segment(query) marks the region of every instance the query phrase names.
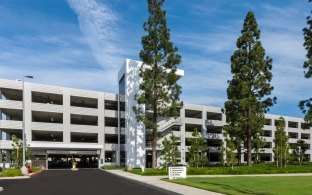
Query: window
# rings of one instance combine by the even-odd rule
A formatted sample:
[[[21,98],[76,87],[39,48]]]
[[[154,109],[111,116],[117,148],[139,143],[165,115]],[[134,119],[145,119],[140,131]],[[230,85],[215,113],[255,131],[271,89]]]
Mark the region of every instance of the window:
[[[296,122],[288,121],[288,127],[293,128],[298,128],[298,122]]]
[[[62,142],[63,140],[63,132],[59,131],[47,131],[33,130],[32,133],[32,141],[43,141],[58,142]]]
[[[293,132],[289,132],[288,134],[289,138],[298,139],[298,133]]]

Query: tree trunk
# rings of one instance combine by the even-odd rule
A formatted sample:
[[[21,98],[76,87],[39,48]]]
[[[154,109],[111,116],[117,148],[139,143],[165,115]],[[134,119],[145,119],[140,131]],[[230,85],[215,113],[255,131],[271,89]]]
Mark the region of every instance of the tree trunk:
[[[251,111],[252,110],[248,109],[248,121],[247,119],[248,123],[247,126],[248,130],[247,135],[247,166],[251,166],[252,156],[252,150],[251,152],[252,148],[251,137],[252,136],[251,123]]]
[[[152,140],[152,168],[156,168],[157,164],[157,149],[156,151],[157,143],[157,127],[154,127],[153,130],[152,135],[153,133]]]
[[[241,163],[241,157],[242,151],[241,153],[242,148],[240,144],[237,149],[238,153],[237,157],[238,163],[239,166]]]

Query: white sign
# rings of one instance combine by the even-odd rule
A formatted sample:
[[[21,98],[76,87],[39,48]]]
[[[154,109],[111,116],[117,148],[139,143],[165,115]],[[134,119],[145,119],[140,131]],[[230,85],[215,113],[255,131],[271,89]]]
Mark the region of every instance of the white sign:
[[[184,166],[181,166],[177,167],[169,167],[169,173],[168,171],[169,179],[175,179],[186,178],[186,167]]]

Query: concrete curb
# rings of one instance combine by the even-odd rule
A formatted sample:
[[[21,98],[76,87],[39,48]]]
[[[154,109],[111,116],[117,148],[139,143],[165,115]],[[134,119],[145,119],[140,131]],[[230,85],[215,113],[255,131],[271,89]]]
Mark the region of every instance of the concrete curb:
[[[0,180],[8,180],[21,179],[28,179],[31,177],[29,176],[17,176],[13,177],[0,177]]]
[[[28,174],[29,177],[33,177],[39,174],[45,170],[46,169],[41,169],[37,171],[38,172]]]

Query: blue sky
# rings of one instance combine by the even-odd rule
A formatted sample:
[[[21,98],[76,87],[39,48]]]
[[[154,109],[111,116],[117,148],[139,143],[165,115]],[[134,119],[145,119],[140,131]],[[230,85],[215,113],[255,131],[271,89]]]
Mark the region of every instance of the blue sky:
[[[20,79],[23,75],[30,74],[35,76],[34,82],[109,92],[117,92],[117,71],[126,58],[139,60],[138,54],[141,48],[141,38],[145,33],[142,27],[143,22],[147,20],[147,4],[145,0],[134,0],[130,1],[118,0],[109,1],[79,0],[0,0],[0,78],[7,79]],[[310,12],[312,6],[304,0],[264,0],[258,1],[234,0],[196,0],[192,1],[184,0],[166,0],[164,7],[167,12],[168,26],[171,30],[171,38],[182,56],[182,61],[180,68],[185,70],[185,76],[180,83],[183,88],[182,98],[185,102],[223,107],[226,96],[227,80],[231,79],[230,68],[230,57],[236,48],[235,43],[240,33],[245,16],[248,11],[254,11],[261,31],[261,40],[268,56],[273,57],[273,79],[272,84],[275,88],[272,94],[278,98],[276,106],[272,107],[269,113],[302,117],[302,112],[297,108],[298,101],[312,96],[311,88],[312,80],[304,79],[302,66],[306,52],[302,46],[303,42],[302,28],[306,26],[305,18]]]

